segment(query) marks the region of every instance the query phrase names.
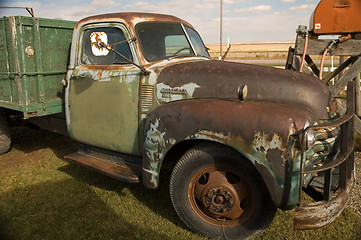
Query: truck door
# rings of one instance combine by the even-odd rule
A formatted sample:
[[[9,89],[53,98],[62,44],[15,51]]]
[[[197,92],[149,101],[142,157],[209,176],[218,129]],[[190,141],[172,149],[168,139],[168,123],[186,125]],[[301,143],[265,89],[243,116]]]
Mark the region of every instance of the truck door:
[[[113,24],[111,27],[102,25],[93,24],[80,31],[77,53],[74,69],[71,75],[68,88],[67,109],[67,117],[69,134],[76,140],[82,143],[96,147],[134,155],[139,155],[138,125],[138,103],[140,72],[139,68],[135,67],[129,60],[133,61],[138,62],[133,41],[128,41],[131,37],[125,26]],[[101,46],[100,42],[104,43],[108,47],[114,49],[115,52]],[[119,54],[129,59],[127,60]]]

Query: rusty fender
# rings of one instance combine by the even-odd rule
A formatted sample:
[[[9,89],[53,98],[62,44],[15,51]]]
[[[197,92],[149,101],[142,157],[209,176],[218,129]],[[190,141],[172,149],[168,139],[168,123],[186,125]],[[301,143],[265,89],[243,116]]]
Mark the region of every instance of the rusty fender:
[[[162,105],[157,108],[148,116],[145,128],[145,138],[143,154],[143,183],[150,188],[157,188],[159,181],[159,172],[166,153],[174,146],[189,140],[203,140],[216,142],[227,145],[235,149],[252,162],[261,175],[276,205],[280,205],[284,197],[287,202],[289,193],[289,189],[285,191],[284,187],[292,185],[285,180],[290,179],[288,171],[293,171],[288,165],[295,166],[292,161],[292,150],[288,147],[290,135],[300,131],[304,126],[307,119],[313,121],[311,112],[307,109],[297,105],[281,103],[260,101],[249,101],[245,102],[210,99],[190,99],[192,100],[177,101]]]

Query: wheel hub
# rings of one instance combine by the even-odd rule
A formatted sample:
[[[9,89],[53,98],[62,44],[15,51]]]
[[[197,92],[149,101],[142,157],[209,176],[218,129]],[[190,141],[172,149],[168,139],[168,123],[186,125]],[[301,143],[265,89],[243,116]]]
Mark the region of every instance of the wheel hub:
[[[221,214],[231,210],[232,207],[234,203],[234,199],[230,191],[222,187],[213,187],[204,195],[204,199],[205,205],[209,210],[215,214]]]

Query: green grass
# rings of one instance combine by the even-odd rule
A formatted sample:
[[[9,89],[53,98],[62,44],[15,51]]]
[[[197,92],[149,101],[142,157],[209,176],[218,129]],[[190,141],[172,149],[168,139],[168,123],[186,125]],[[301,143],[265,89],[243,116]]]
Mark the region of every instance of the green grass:
[[[66,137],[40,130],[18,127],[13,130],[13,147],[10,152],[0,157],[0,239],[12,239],[16,240],[27,239],[160,239],[206,239],[188,230],[173,210],[169,196],[168,183],[171,167],[167,168],[162,174],[163,181],[157,190],[148,190],[140,184],[130,184],[122,183],[87,169],[64,161],[63,156],[76,150],[77,145]],[[279,211],[272,225],[255,239],[360,239],[361,231],[361,217],[346,209],[335,222],[321,229],[309,231],[294,231],[292,225],[292,211]]]

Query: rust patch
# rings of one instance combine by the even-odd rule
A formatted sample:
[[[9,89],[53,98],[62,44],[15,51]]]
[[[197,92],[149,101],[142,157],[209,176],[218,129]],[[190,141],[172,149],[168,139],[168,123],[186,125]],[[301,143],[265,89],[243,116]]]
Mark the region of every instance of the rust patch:
[[[133,66],[129,66],[113,65],[82,65],[78,67],[78,68],[82,70],[87,70],[104,71],[120,71],[126,69],[131,69],[135,68]]]
[[[268,159],[272,160],[273,165],[276,172],[279,177],[280,175],[283,179],[285,176],[285,160],[283,157],[284,152],[277,148],[273,149],[268,149],[266,156],[266,159]]]

